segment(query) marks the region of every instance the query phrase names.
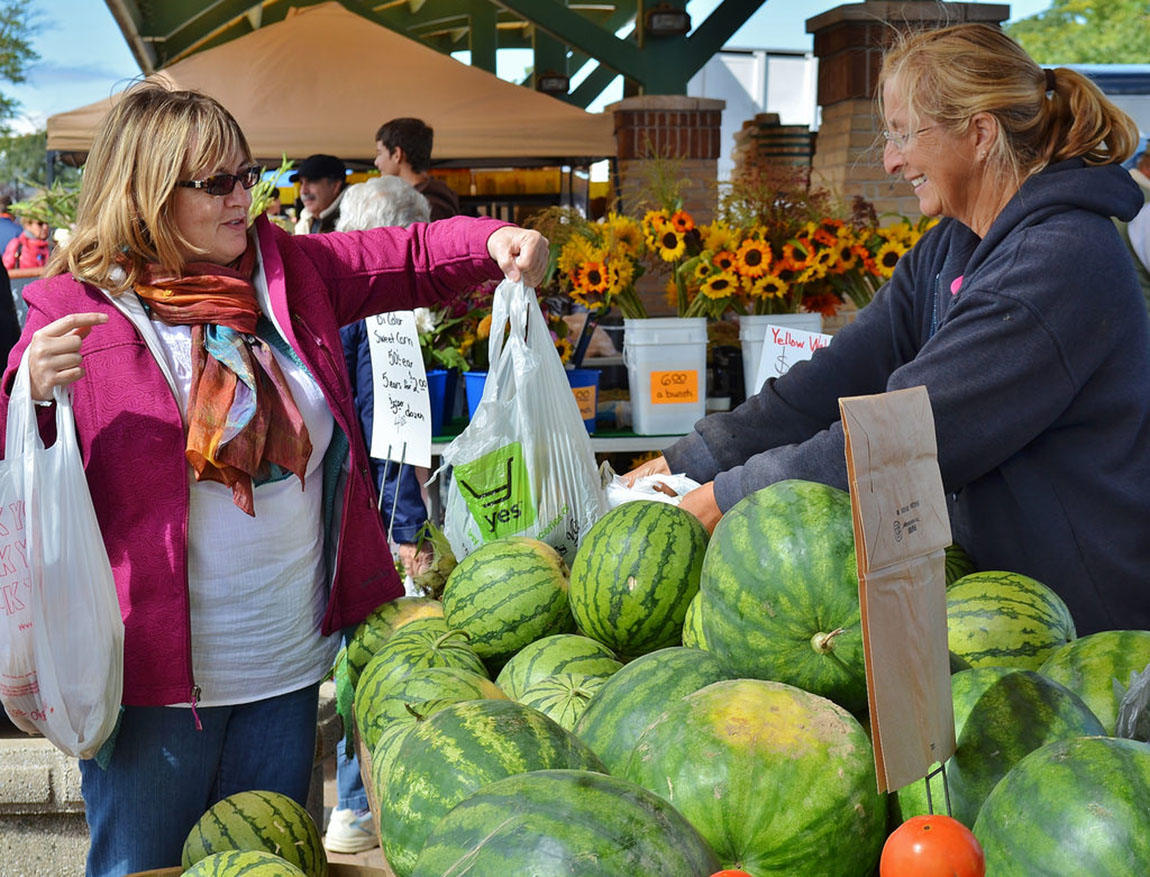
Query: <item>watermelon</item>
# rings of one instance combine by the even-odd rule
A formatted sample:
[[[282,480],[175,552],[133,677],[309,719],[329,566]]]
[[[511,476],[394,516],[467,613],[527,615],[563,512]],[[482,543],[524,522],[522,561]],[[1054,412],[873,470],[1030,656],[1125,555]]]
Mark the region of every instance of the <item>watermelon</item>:
[[[253,850],[230,850],[208,855],[183,873],[182,877],[299,877],[305,877],[305,873],[280,857],[268,852]]]
[[[1150,745],[1138,741],[1104,737],[1083,737],[1053,742],[1028,754],[996,786],[985,801],[973,830],[985,852],[987,873],[996,877],[1030,877],[1037,874],[1096,877],[1129,877],[1150,873]]]
[[[865,709],[867,701],[852,517],[849,494],[834,487],[791,479],[774,484],[745,497],[723,515],[713,533],[703,567],[700,594],[703,632],[709,651],[716,655],[729,678],[744,677],[784,682],[831,699],[854,713]]]
[[[829,700],[785,684],[754,679],[715,682],[671,704],[643,734],[622,775],[657,794],[676,807],[709,843],[724,868],[739,868],[760,876],[769,874],[865,875],[878,863],[886,833],[886,798],[878,792],[872,747],[861,725],[846,710]]]
[[[510,700],[478,700],[449,705],[414,726],[399,745],[387,773],[388,794],[379,798],[379,831],[386,858],[397,877],[408,877],[425,840],[440,819],[454,806],[480,788],[503,777],[534,770],[567,768],[603,771],[602,763],[585,744],[538,711]]]
[[[508,877],[525,874],[534,877],[565,877],[572,874],[593,874],[603,877],[709,875],[719,867],[713,853],[691,824],[664,800],[637,785],[618,778],[583,770],[539,770],[502,779],[484,787],[451,810],[432,831],[415,865],[414,877],[441,877],[465,874],[469,877]]]
[[[1064,685],[1081,697],[1103,724],[1107,734],[1113,735],[1121,699],[1130,683],[1130,673],[1135,672],[1142,673],[1150,663],[1150,631],[1138,630],[1111,630],[1091,634],[1064,645],[1049,656],[1039,669],[1039,673]],[[1116,683],[1122,691],[1115,689]]]
[[[951,677],[957,746],[955,753],[945,764],[951,809],[950,814],[969,828],[973,826],[980,807],[997,782],[1027,753],[1057,739],[1105,733],[1101,724],[1081,699],[1070,690],[1034,672],[1009,668],[985,667],[958,672]],[[903,819],[928,812],[925,782],[916,782],[897,791],[897,803]],[[945,793],[940,776],[930,779],[935,813],[941,811]]]
[[[688,606],[682,633],[682,646],[701,649],[706,649],[705,635],[702,628],[701,605],[701,596],[697,593]]]
[[[650,653],[631,662],[611,677],[590,701],[575,727],[575,732],[600,758],[612,774],[619,774],[626,765],[642,733],[669,705],[685,695],[725,678],[717,659],[706,651],[683,647],[670,647]]]
[[[519,698],[520,703],[539,710],[567,730],[572,731],[592,697],[606,682],[605,678],[584,674],[562,673],[546,677],[528,687]]]
[[[379,701],[395,683],[417,669],[429,667],[455,667],[486,678],[487,671],[483,663],[467,643],[467,635],[462,631],[443,629],[443,619],[424,619],[409,623],[406,628],[391,637],[365,667],[356,690],[354,704],[357,726],[362,736],[367,736],[367,727],[364,722],[370,720],[373,710],[371,704]],[[372,739],[364,739],[369,748],[375,744]]]
[[[269,852],[284,859],[310,877],[324,877],[327,873],[327,859],[316,824],[304,807],[286,795],[269,791],[244,791],[224,798],[212,805],[193,826],[184,843],[181,859],[183,868],[187,869],[213,853],[240,850],[255,850]]]
[[[413,732],[417,723],[425,721],[426,717],[420,715],[411,722],[394,722],[385,726],[379,734],[376,744],[370,751],[370,774],[375,801],[381,801],[388,793],[388,785],[391,767],[406,736]],[[361,770],[366,769],[361,764]]]
[[[963,548],[955,542],[945,548],[945,583],[948,588],[959,579],[976,571],[974,562]]]
[[[1064,602],[1047,586],[1022,574],[1000,571],[983,571],[964,576],[947,590],[948,641],[950,650],[964,658],[974,667],[1003,666],[1035,670],[1057,649],[1076,638],[1074,623]]]
[[[426,597],[402,596],[394,600],[380,605],[357,626],[347,645],[347,677],[353,691],[357,685],[359,677],[367,663],[394,632],[409,622],[420,618],[444,616],[441,602]]]
[[[416,722],[416,714],[426,717],[450,703],[484,698],[507,699],[505,695],[494,682],[475,672],[450,666],[432,666],[414,669],[382,690],[371,700],[364,699],[356,708],[356,720],[365,745],[373,750],[382,729],[392,722]]]
[[[695,516],[668,503],[639,500],[616,506],[597,521],[583,537],[571,567],[571,611],[581,631],[630,659],[664,647],[680,645],[686,609],[698,590],[700,573],[707,542],[707,533]]]
[[[523,691],[545,677],[563,673],[570,673],[609,677],[623,666],[606,646],[589,637],[573,634],[557,634],[536,641],[526,646],[514,655],[503,667],[496,678],[496,683],[510,699],[519,700]]]
[[[500,666],[526,645],[546,636],[570,632],[575,628],[568,606],[568,568],[555,549],[541,541],[523,537],[513,537],[484,543],[457,565],[447,579],[443,596],[445,618],[452,627],[466,631],[477,654],[491,666]]]

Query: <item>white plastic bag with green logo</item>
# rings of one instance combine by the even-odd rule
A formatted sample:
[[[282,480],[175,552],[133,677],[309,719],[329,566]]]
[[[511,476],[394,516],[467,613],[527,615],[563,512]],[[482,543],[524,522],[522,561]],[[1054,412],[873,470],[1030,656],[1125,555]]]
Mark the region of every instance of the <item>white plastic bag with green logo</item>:
[[[505,279],[495,291],[489,344],[490,366],[481,400],[468,426],[443,453],[443,465],[453,467],[446,506],[444,531],[458,560],[482,544],[510,536],[528,536],[551,544],[570,565],[580,539],[606,508],[587,430],[533,290]]]

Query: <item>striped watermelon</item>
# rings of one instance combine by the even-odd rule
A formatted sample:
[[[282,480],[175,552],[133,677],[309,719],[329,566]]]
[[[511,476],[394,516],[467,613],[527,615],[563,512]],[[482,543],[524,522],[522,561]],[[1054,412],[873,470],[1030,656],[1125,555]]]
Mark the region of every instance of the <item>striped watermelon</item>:
[[[717,659],[706,651],[682,647],[668,647],[645,655],[631,662],[611,677],[590,701],[575,728],[575,732],[602,760],[612,774],[619,774],[626,765],[643,732],[667,707],[685,695],[725,678]]]
[[[183,873],[182,877],[299,877],[305,877],[303,872],[282,858],[271,853],[253,850],[232,850],[213,854],[202,859]]]
[[[355,715],[361,737],[369,749],[374,749],[381,731],[392,722],[416,722],[416,714],[425,717],[451,703],[485,698],[506,699],[505,695],[494,682],[475,672],[450,666],[432,666],[414,669],[385,688],[381,689],[376,697],[358,704]]]
[[[497,676],[496,683],[510,699],[519,700],[522,692],[536,682],[546,677],[562,673],[574,673],[606,677],[610,676],[623,666],[606,646],[589,637],[573,634],[557,634],[536,641],[524,647],[507,662]]]
[[[584,674],[562,673],[546,677],[529,686],[519,698],[519,702],[538,710],[571,732],[593,696],[606,682],[606,678]]]
[[[1138,630],[1112,630],[1095,633],[1067,643],[1049,656],[1039,669],[1039,673],[1065,686],[1080,696],[1099,719],[1109,735],[1114,734],[1121,699],[1130,683],[1130,672],[1143,672],[1150,663],[1150,631]],[[1121,686],[1121,695],[1115,691],[1115,683]]]
[[[717,656],[728,677],[749,677],[784,682],[831,699],[854,713],[865,709],[867,703],[852,515],[849,496],[845,491],[812,482],[792,480],[775,483],[744,498],[722,516],[713,534],[703,567],[700,593],[703,630],[708,650]]]
[[[861,725],[848,712],[829,700],[785,684],[754,679],[715,682],[671,704],[643,734],[622,775],[652,791],[676,807],[708,842],[725,868],[739,868],[754,874],[793,874],[853,877],[869,874],[878,862],[886,832],[886,798],[877,789],[872,747]]]
[[[347,674],[352,690],[357,686],[359,677],[367,663],[394,632],[413,620],[430,617],[443,617],[443,607],[440,602],[427,597],[402,596],[394,600],[380,605],[357,626],[347,645]]]
[[[382,801],[387,795],[391,768],[406,736],[413,732],[418,723],[426,720],[426,717],[413,718],[413,722],[394,722],[383,728],[374,747],[370,750],[370,773],[372,788],[376,801]]]
[[[976,567],[973,561],[964,549],[955,542],[945,548],[945,583],[948,588],[959,579],[976,571]]]
[[[701,603],[701,596],[697,593],[688,606],[682,633],[682,645],[691,648],[706,649],[706,641],[702,626]]]
[[[686,819],[662,799],[635,784],[603,774],[579,770],[539,770],[495,781],[458,804],[432,831],[416,863],[414,877],[442,877],[465,874],[469,877],[555,877],[574,874],[592,874],[602,877],[688,877],[712,874],[719,866],[710,848]]]
[[[453,807],[481,787],[504,777],[535,770],[567,768],[603,771],[602,763],[581,741],[538,711],[510,700],[478,700],[449,705],[415,726],[399,745],[387,774],[388,794],[379,798],[379,832],[387,860],[397,877],[409,877],[424,842],[438,821]]]
[[[985,799],[999,780],[1029,752],[1055,740],[1104,733],[1101,723],[1075,693],[1032,671],[986,666],[957,673],[951,677],[957,747],[955,754],[945,763],[952,816],[971,828]],[[917,782],[897,791],[897,803],[903,819],[928,812],[925,782]],[[945,797],[941,777],[930,780],[935,812],[939,812]]]
[[[1040,874],[1055,877],[1129,877],[1150,873],[1150,745],[1137,741],[1104,737],[1083,737],[1053,742],[1029,754],[1004,777],[986,799],[973,831],[985,851],[987,874],[997,877],[1029,877]]]
[[[982,571],[965,576],[947,590],[948,641],[950,650],[964,658],[974,667],[1003,666],[1035,670],[1057,649],[1076,638],[1074,623],[1064,602],[1047,586],[1022,574],[1000,571]]]
[[[486,667],[467,643],[467,635],[463,631],[442,629],[443,619],[423,619],[409,623],[405,630],[395,633],[366,666],[356,690],[354,703],[357,725],[361,735],[366,737],[367,730],[362,722],[374,712],[371,705],[383,697],[394,684],[415,670],[428,667],[453,667],[487,677]],[[373,741],[365,740],[371,747]]]
[[[571,568],[571,611],[581,631],[612,648],[620,656],[635,657],[664,647],[680,645],[687,606],[698,590],[699,578],[708,535],[696,517],[675,506],[660,502],[639,500],[619,505],[600,518],[583,537]]]
[[[548,635],[571,632],[574,626],[568,606],[568,569],[556,550],[542,541],[523,537],[512,537],[483,544],[457,565],[447,579],[443,597],[445,616],[451,627],[466,631],[477,654],[490,665],[501,665],[526,645]]]
[[[211,854],[232,850],[258,850],[272,853],[284,859],[310,877],[327,877],[327,860],[317,827],[304,807],[286,795],[269,791],[245,791],[228,796],[212,805],[193,826],[186,839],[182,851],[182,866],[185,870]]]

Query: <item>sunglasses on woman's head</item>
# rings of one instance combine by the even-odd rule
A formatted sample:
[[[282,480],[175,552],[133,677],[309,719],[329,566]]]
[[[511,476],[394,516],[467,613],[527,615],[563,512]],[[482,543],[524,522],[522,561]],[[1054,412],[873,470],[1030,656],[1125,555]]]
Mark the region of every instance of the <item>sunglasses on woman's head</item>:
[[[254,165],[240,171],[238,174],[221,173],[200,180],[182,181],[177,182],[177,186],[204,190],[209,194],[215,196],[225,196],[231,193],[238,182],[245,189],[251,189],[259,180],[263,172],[262,166]]]

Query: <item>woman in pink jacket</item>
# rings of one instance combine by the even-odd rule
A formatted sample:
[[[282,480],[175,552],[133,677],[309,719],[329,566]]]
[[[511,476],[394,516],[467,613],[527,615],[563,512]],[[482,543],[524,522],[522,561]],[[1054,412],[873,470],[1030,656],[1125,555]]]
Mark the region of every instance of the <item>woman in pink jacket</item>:
[[[210,804],[241,789],[274,789],[305,803],[313,758],[318,685],[333,663],[341,631],[403,592],[387,549],[342,355],[339,327],[378,312],[446,301],[471,284],[505,274],[535,284],[546,266],[547,244],[537,233],[492,221],[462,218],[429,225],[293,238],[261,218],[248,227],[249,190],[261,176],[243,135],[229,112],[209,97],[142,82],[127,91],[107,116],[89,154],[73,237],[39,282],[24,290],[30,308],[22,338],[10,356],[0,401],[0,433],[15,370],[26,357],[33,397],[50,407],[54,387],[71,385],[81,454],[116,581],[125,627],[124,707],[117,733],[96,759],[81,762],[82,788],[91,834],[88,875],[110,875],[176,865],[188,830]],[[40,421],[46,442],[55,428],[47,406]]]

